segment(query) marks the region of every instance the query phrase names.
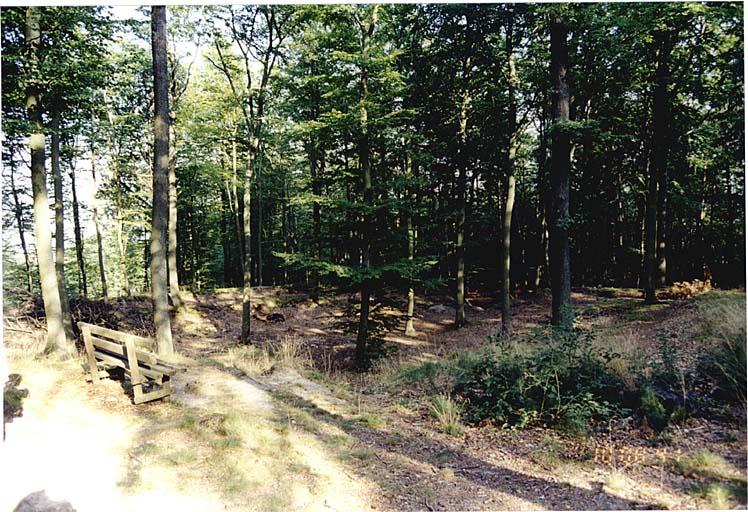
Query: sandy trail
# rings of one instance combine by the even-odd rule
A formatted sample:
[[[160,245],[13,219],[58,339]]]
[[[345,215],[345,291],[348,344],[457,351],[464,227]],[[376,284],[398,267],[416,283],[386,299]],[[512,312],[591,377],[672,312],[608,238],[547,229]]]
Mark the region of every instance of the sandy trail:
[[[44,491],[52,501],[69,502],[78,512],[107,510],[127,511],[156,506],[163,510],[262,510],[274,503],[284,510],[362,510],[371,508],[366,498],[371,491],[366,484],[352,479],[337,462],[329,458],[317,440],[298,429],[282,427],[282,416],[269,393],[252,383],[215,368],[194,366],[174,379],[173,403],[155,403],[133,406],[119,385],[109,381],[94,392],[77,363],[71,362],[48,366],[25,365],[15,369],[11,361],[11,370],[24,376],[20,387],[29,389],[29,396],[24,402],[23,416],[7,424],[1,455],[3,491],[0,495],[0,510],[13,510],[23,498],[37,491]],[[253,491],[266,500],[237,502],[209,484],[209,479],[200,474],[200,466],[185,468],[169,467],[141,455],[139,450],[146,445],[165,450],[175,442],[166,420],[178,425],[181,413],[199,418],[214,415],[243,416],[246,426],[239,432],[243,458],[254,456]],[[290,466],[308,468],[300,475],[288,470]],[[284,449],[266,449],[265,442],[282,445]],[[139,485],[125,485],[134,476]],[[184,480],[185,470],[190,471],[188,481]],[[343,483],[347,492],[338,492]]]

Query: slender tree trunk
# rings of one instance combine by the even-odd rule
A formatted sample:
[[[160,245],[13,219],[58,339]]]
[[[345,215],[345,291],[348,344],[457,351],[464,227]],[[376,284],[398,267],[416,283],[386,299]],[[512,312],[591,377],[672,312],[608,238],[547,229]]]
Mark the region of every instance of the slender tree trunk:
[[[223,265],[223,280],[224,286],[227,286],[230,281],[231,255],[230,244],[230,232],[227,220],[227,215],[231,216],[232,211],[229,203],[227,191],[228,189],[228,181],[226,184],[226,189],[221,188],[221,199],[222,211],[220,224],[222,245]]]
[[[672,38],[659,31],[655,36],[655,43],[657,50],[657,65],[653,95],[652,118],[652,147],[648,182],[646,222],[645,257],[645,303],[657,303],[655,288],[658,282],[658,237],[661,245],[660,260],[662,279],[664,279],[665,265],[665,215],[667,178],[666,173],[668,146],[668,123],[669,111],[667,87],[669,70],[668,62],[672,44]],[[662,189],[658,196],[658,185]]]
[[[152,45],[155,113],[153,126],[154,133],[153,200],[152,227],[150,245],[151,259],[150,263],[151,273],[154,323],[159,354],[169,354],[174,352],[169,313],[167,271],[167,263],[169,210],[169,109],[166,34],[166,8],[162,6],[153,6],[151,10]]]
[[[318,199],[321,195],[321,190],[318,171],[320,162],[318,146],[315,136],[310,142],[309,154],[310,152],[310,167],[312,191],[315,197],[315,200],[312,207],[313,230],[315,253],[315,257],[321,259],[321,249],[322,245],[321,238],[321,207]],[[314,300],[317,300],[319,295],[319,273],[315,270],[312,274],[312,295]]]
[[[56,349],[67,355],[73,349],[67,342],[63,323],[57,279],[52,255],[51,232],[49,225],[49,209],[45,165],[45,144],[40,97],[40,91],[32,80],[26,91],[26,106],[31,132],[29,140],[31,159],[32,189],[33,197],[36,247],[42,296],[47,324],[47,349]],[[25,44],[30,56],[30,66],[34,73],[40,73],[37,53],[41,42],[40,22],[41,7],[27,7],[26,14]]]
[[[119,183],[116,185],[115,198],[116,226],[116,233],[119,256],[119,262],[122,293],[127,297],[131,297],[131,290],[129,281],[126,257],[127,253],[127,241],[124,232],[124,220],[121,205],[121,186]]]
[[[102,288],[102,294],[105,301],[109,299],[105,268],[101,230],[98,214],[98,207],[99,201],[96,196],[98,192],[98,182],[96,172],[96,162],[95,145],[92,139],[90,145],[91,155],[91,170],[94,187],[93,214],[93,220],[95,228],[97,243],[97,250],[99,269]]]
[[[174,127],[170,125],[169,150],[168,183],[168,208],[169,212],[168,225],[168,260],[167,264],[168,274],[168,286],[175,312],[178,314],[184,307],[179,288],[179,283],[177,261],[177,228],[178,214],[177,209],[176,164],[176,149],[175,132]]]
[[[408,247],[408,261],[412,264],[414,260],[415,254],[416,230],[413,224],[413,206],[414,196],[411,185],[408,185],[406,190],[407,196],[407,203],[405,215],[405,221],[407,233]],[[413,325],[415,302],[415,295],[414,291],[413,280],[410,278],[409,283],[407,301],[407,317],[405,329],[406,336],[413,336],[417,333]],[[412,158],[409,151],[406,151],[406,155],[405,170],[407,179],[412,178],[413,172],[413,165]]]
[[[657,262],[656,283],[657,287],[665,287],[667,280],[667,200],[668,178],[667,168],[663,167],[660,173],[658,184],[657,207]]]
[[[256,160],[257,166],[257,190],[258,194],[257,198],[258,202],[258,209],[257,213],[258,217],[257,240],[257,281],[259,286],[263,286],[263,252],[262,248],[263,232],[263,218],[262,165],[262,156],[258,143],[258,155]]]
[[[501,336],[508,336],[511,332],[510,308],[511,270],[511,240],[512,216],[515,199],[516,184],[514,167],[518,144],[518,130],[516,116],[516,103],[515,92],[518,80],[513,52],[513,12],[509,12],[508,16],[505,53],[508,65],[508,93],[509,101],[507,122],[508,126],[509,142],[507,164],[507,176],[506,199],[504,204],[503,221],[503,242],[502,253],[503,257],[502,274],[502,287]]]
[[[242,231],[242,216],[238,198],[237,184],[239,180],[237,161],[237,144],[236,140],[237,128],[235,125],[232,140],[232,168],[231,191],[233,194],[233,199],[230,195],[229,199],[233,206],[235,233],[239,255],[239,270],[243,273],[245,258],[244,254],[245,252]],[[239,276],[237,276],[237,282],[240,282]]]
[[[75,236],[76,252],[77,262],[80,276],[79,283],[80,292],[84,297],[88,297],[88,291],[84,255],[84,244],[81,233],[79,206],[77,195],[77,190],[75,176],[75,170],[71,160],[70,165],[70,172],[73,206],[74,232]]]
[[[250,300],[251,292],[251,217],[251,185],[253,158],[255,149],[257,146],[257,141],[255,137],[251,135],[249,153],[247,157],[247,162],[244,179],[243,203],[244,207],[243,215],[244,243],[243,278],[242,313],[242,321],[241,342],[245,344],[250,344],[251,312],[251,304]]]
[[[573,322],[573,314],[571,302],[571,274],[570,269],[569,230],[570,146],[570,139],[564,124],[570,120],[570,110],[569,106],[570,92],[567,81],[568,61],[568,51],[567,44],[568,30],[564,20],[559,16],[554,16],[551,21],[551,71],[553,83],[554,125],[552,129],[552,156],[550,181],[551,195],[549,203],[549,240],[552,294],[552,324],[566,328],[571,327]]]
[[[15,185],[15,164],[13,160],[13,154],[11,150],[10,163],[10,182],[14,203],[14,212],[18,228],[21,246],[23,251],[25,267],[27,279],[27,291],[32,294],[33,286],[31,269],[28,251],[25,238],[25,232],[23,220],[23,211]]]
[[[51,164],[54,184],[55,212],[55,246],[56,250],[55,263],[62,315],[63,324],[66,336],[70,341],[74,338],[71,315],[67,293],[65,271],[64,226],[64,216],[63,187],[60,160],[60,136],[61,114],[58,99],[54,97],[52,104]]]
[[[365,212],[362,216],[361,229],[362,253],[361,266],[365,272],[370,269],[371,245],[371,215],[370,210],[373,200],[372,182],[370,156],[370,145],[368,127],[368,114],[366,103],[368,96],[368,69],[366,65],[362,65],[360,73],[359,92],[359,125],[360,130],[359,147],[359,158],[363,181],[363,197],[366,208]],[[368,339],[368,318],[370,305],[371,279],[365,278],[361,284],[361,295],[359,325],[356,342],[355,359],[356,366],[360,369],[367,367],[368,361],[366,350]],[[379,5],[375,4],[372,9],[372,15],[367,28],[362,27],[361,42],[361,52],[363,62],[367,62],[371,38],[375,30],[378,16]]]
[[[456,260],[456,284],[455,301],[456,307],[455,326],[459,328],[465,325],[465,234],[467,191],[467,167],[468,163],[467,146],[467,130],[469,97],[468,76],[471,65],[471,58],[468,54],[463,63],[463,79],[462,90],[459,108],[459,129],[458,133],[459,149],[459,174],[457,188],[458,212],[456,230],[456,244],[455,248]]]

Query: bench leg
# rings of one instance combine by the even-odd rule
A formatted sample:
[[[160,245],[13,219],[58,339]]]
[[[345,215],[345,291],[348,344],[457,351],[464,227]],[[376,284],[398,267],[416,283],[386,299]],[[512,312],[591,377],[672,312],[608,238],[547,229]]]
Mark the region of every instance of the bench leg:
[[[142,383],[138,383],[140,384],[135,384],[132,386],[134,395],[134,403],[137,404],[143,403],[146,399],[145,395],[143,392],[142,387]]]

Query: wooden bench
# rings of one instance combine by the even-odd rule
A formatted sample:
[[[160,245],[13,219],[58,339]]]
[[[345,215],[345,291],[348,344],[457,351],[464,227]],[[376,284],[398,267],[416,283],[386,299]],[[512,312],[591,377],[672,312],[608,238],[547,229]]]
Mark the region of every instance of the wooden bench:
[[[111,366],[124,369],[132,384],[135,404],[168,397],[171,391],[169,378],[179,371],[187,370],[160,359],[144,348],[150,349],[154,344],[154,340],[117,331],[79,321],[78,325],[83,335],[92,382],[94,386],[102,379],[108,376],[106,369],[99,366]],[[147,391],[143,388],[152,388],[156,389]]]

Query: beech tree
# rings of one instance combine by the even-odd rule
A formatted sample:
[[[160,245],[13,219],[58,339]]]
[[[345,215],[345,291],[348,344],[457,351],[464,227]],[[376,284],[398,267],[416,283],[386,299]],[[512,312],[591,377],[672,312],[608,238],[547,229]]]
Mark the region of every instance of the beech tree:
[[[169,314],[167,270],[167,260],[169,200],[169,110],[166,28],[166,6],[153,6],[151,11],[153,70],[154,108],[155,112],[153,124],[154,140],[153,163],[153,203],[150,253],[151,263],[151,279],[154,323],[159,354],[169,354],[174,352]]]
[[[47,345],[64,353],[69,352],[72,348],[67,339],[63,322],[57,273],[53,262],[51,244],[51,232],[49,222],[49,203],[46,180],[45,159],[45,138],[41,105],[42,92],[39,87],[42,80],[38,54],[42,36],[40,24],[41,18],[41,7],[27,7],[26,12],[26,24],[25,39],[27,62],[30,68],[26,88],[26,105],[31,131],[29,138],[29,149],[31,157],[31,171],[33,194],[35,234],[37,258],[47,326]]]

